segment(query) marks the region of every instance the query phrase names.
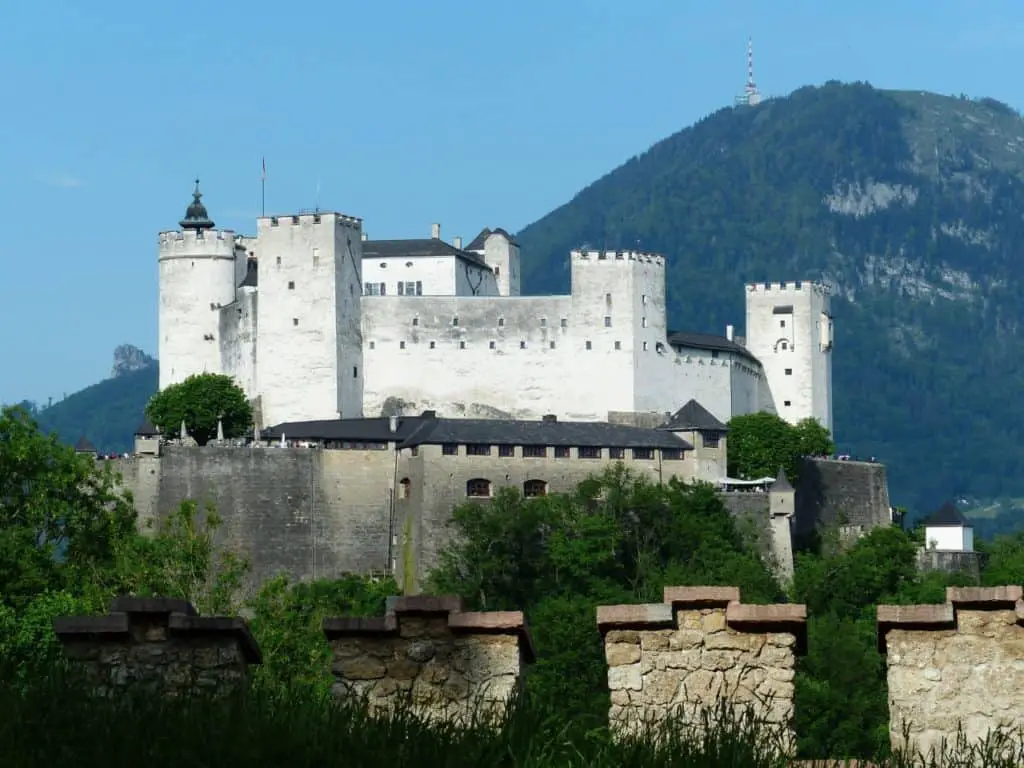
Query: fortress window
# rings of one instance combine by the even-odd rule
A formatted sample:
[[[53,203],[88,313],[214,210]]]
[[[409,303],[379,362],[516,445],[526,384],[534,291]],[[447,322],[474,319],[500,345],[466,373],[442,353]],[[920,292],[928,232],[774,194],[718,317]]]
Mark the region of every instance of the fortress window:
[[[369,344],[369,348],[372,349],[370,350],[375,349],[375,341],[370,341]]]
[[[609,458],[612,459],[620,459],[620,460],[625,458],[625,449],[621,448],[609,448]]]
[[[588,340],[588,341],[585,342],[585,347],[588,351],[592,349],[592,342]]]
[[[792,375],[792,369],[790,368],[786,368],[785,371],[785,375],[789,376]]]
[[[412,320],[412,325],[414,326],[418,326],[419,324],[419,318],[415,316]]]
[[[520,349],[526,349],[526,341],[520,341]]]
[[[507,458],[514,457],[514,446],[510,445],[500,445],[498,448],[498,453],[499,457]]]
[[[524,445],[522,449],[522,454],[524,458],[547,458],[547,451],[546,446],[530,445]]]
[[[604,326],[607,327],[611,327],[612,325],[612,318],[609,316],[605,316],[604,319]]]
[[[542,480],[527,480],[523,486],[523,496],[526,498],[533,498],[547,495],[547,483]]]
[[[491,445],[483,444],[468,444],[466,447],[466,456],[490,456],[492,452],[492,448]]]
[[[614,348],[617,350],[621,350],[621,341],[615,341],[614,344]]]
[[[277,256],[276,259],[276,265],[279,266],[281,265],[282,261],[280,256]]]
[[[556,347],[556,343],[553,341],[552,340],[549,344],[550,349],[555,349]]]
[[[442,445],[442,455],[454,456],[458,455],[458,444],[448,444]]]
[[[612,301],[612,294],[610,293],[606,293],[605,297],[606,303],[610,305]]]
[[[720,442],[720,437],[718,433],[714,432],[701,432],[701,436],[703,447],[711,449],[715,449],[719,448]]]
[[[785,407],[790,407],[791,405],[791,401],[789,400],[787,400],[783,403]]]
[[[294,290],[295,286],[295,285],[294,281],[289,281],[288,284],[288,289],[290,290]]]
[[[500,275],[500,267],[496,266],[493,269],[495,277],[498,278]]]
[[[642,343],[642,347],[643,351],[647,351],[648,349],[648,343],[649,342],[645,341]]]
[[[411,482],[409,478],[404,478],[399,482],[398,493],[398,499],[409,499],[411,488]]]
[[[683,451],[680,449],[662,449],[662,460],[683,460]]]
[[[400,349],[405,349],[406,347],[406,343],[403,339],[401,342],[400,340]]]
[[[415,295],[420,296],[422,295],[422,281],[415,281]]]
[[[299,322],[298,318],[292,318],[293,326],[298,326]]]
[[[565,330],[568,326],[568,322],[567,318],[562,318],[560,322],[561,328]]]
[[[787,341],[782,341],[781,344],[781,349],[786,350],[788,349],[788,345]]]
[[[547,319],[545,318],[541,318],[540,321],[540,325],[542,328],[547,327]]]
[[[642,296],[642,304],[645,305],[647,304],[648,298],[646,294],[645,294],[643,295]]]
[[[456,328],[459,324],[459,320],[457,316],[454,316],[452,320],[452,326]]]
[[[498,327],[504,327],[505,323],[505,322],[504,318],[498,318],[498,319],[497,323]]]
[[[496,342],[492,340],[492,341],[489,342],[489,349],[493,349],[492,350],[496,348]]]
[[[459,348],[464,350],[465,348],[466,350],[466,342],[464,341],[460,341],[459,344]]]
[[[430,341],[429,344],[429,349],[435,349],[436,345],[436,342],[434,341]]]
[[[654,458],[654,450],[650,448],[632,448],[632,455],[634,460],[649,460]]]
[[[601,459],[601,448],[589,446],[582,446],[578,448],[578,457],[581,459]]]
[[[719,357],[719,350],[712,350],[711,352],[711,356],[713,359]]]
[[[474,497],[478,498],[491,496],[491,485],[490,481],[482,478],[468,480],[466,488],[466,495],[470,497]]]
[[[786,321],[784,320],[780,320],[780,328],[785,328],[786,326]]]
[[[387,267],[387,263],[385,262],[380,262],[379,267],[383,269]]]
[[[353,369],[353,378],[358,378],[358,366],[354,366]]]
[[[567,446],[556,446],[554,449],[554,454],[555,458],[570,458],[570,448]]]
[[[641,324],[643,328],[646,328],[647,326],[647,319],[646,317],[642,317],[642,319]]]

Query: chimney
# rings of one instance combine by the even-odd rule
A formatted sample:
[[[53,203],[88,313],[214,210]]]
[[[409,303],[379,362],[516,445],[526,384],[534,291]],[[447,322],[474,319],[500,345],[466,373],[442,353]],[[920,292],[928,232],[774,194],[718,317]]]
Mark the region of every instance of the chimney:
[[[546,423],[557,423],[557,416],[554,414],[547,414],[542,416],[542,421]]]
[[[436,240],[440,240],[440,230],[441,226],[438,222],[431,225],[431,238]]]
[[[361,240],[364,242],[368,240],[368,235],[366,232],[362,232],[361,235]]]
[[[453,244],[455,248],[461,250],[462,248],[462,240],[461,236],[457,236],[453,238]]]
[[[399,421],[397,416],[389,416],[389,431],[393,434],[397,432],[398,426]]]
[[[728,341],[733,342],[734,340],[734,326],[730,324],[726,326],[726,337]]]

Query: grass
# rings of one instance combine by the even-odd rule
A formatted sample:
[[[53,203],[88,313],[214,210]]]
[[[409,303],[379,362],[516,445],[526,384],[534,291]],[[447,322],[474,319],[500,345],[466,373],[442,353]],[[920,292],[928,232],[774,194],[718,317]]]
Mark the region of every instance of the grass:
[[[381,766],[487,766],[629,768],[741,766],[745,768],[780,767],[789,764],[771,736],[751,717],[734,717],[724,708],[705,715],[703,728],[695,731],[677,723],[654,737],[612,740],[606,728],[589,728],[560,713],[518,701],[509,718],[498,727],[427,725],[402,710],[386,717],[371,718],[362,707],[333,705],[295,695],[254,691],[246,696],[217,699],[170,700],[140,695],[98,701],[59,673],[33,677],[27,686],[14,685],[6,675],[0,682],[0,740],[5,764],[22,768],[90,765],[177,768],[286,766],[290,768]],[[962,746],[951,766],[1010,766],[1024,759],[1024,746],[1008,761],[983,760]],[[896,766],[912,765],[903,759],[886,764]]]

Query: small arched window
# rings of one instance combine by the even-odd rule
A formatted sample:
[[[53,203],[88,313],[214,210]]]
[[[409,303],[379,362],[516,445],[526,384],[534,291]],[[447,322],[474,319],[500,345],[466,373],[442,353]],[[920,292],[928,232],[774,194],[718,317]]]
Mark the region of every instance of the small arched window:
[[[398,491],[398,499],[407,499],[410,497],[411,487],[411,482],[409,478],[404,478],[399,482]]]
[[[482,498],[486,498],[491,496],[491,481],[481,478],[475,478],[467,481],[466,492],[467,497]]]
[[[532,498],[547,495],[547,482],[539,479],[534,479],[525,481],[523,488],[523,495],[527,498]]]

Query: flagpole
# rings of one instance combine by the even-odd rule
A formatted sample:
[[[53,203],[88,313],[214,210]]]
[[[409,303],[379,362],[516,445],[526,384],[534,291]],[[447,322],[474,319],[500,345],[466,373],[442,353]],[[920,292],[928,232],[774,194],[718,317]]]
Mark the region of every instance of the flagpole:
[[[265,193],[266,171],[265,155],[262,159],[261,180],[261,217],[265,217]]]

